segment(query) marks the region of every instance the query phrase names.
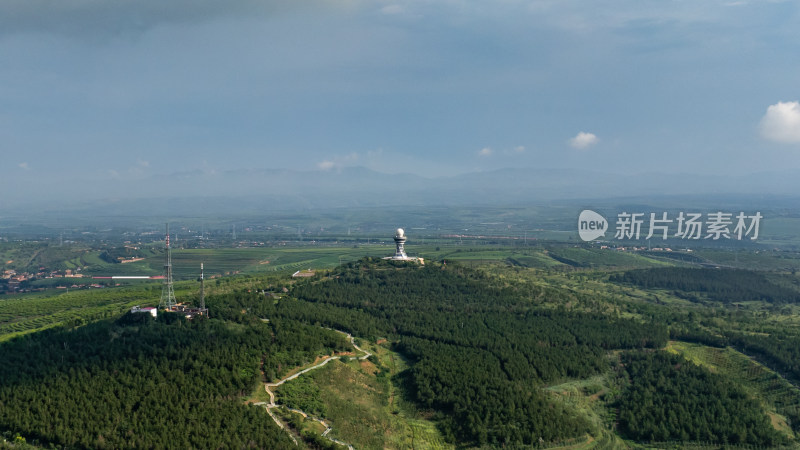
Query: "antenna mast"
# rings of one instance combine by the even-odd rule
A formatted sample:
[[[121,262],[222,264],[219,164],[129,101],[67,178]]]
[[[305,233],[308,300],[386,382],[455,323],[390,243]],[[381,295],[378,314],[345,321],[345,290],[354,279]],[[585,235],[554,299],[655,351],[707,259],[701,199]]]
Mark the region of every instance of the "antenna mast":
[[[164,270],[164,279],[159,307],[169,311],[174,309],[176,303],[173,285],[171,254],[169,227],[168,222],[166,225],[166,252]]]
[[[206,309],[205,305],[204,296],[204,265],[201,261],[201,267],[200,288],[200,309]]]

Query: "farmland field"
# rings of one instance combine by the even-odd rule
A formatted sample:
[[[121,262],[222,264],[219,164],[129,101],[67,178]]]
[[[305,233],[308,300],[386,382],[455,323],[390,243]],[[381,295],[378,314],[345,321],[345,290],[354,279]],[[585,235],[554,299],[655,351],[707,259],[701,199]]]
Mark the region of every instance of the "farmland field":
[[[70,325],[82,324],[92,320],[120,315],[135,305],[154,306],[158,303],[161,291],[161,285],[123,288],[89,289],[78,289],[0,297],[0,341],[24,334],[60,325]],[[183,297],[191,290],[180,285],[176,290],[176,296]]]

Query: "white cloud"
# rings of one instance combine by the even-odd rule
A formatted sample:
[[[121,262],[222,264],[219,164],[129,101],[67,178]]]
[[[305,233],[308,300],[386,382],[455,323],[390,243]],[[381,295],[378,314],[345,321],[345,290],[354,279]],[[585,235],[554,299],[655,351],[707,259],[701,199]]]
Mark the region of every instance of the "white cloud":
[[[337,165],[334,161],[326,160],[317,164],[317,168],[325,171],[329,170],[333,168]]]
[[[598,137],[594,133],[580,132],[577,135],[569,140],[569,144],[574,148],[579,149],[585,149],[594,145],[599,141]]]
[[[381,12],[386,15],[392,15],[399,14],[403,13],[405,9],[402,5],[396,4],[391,4],[393,5],[388,5],[382,8],[381,7]]]
[[[337,155],[330,159],[325,160],[317,164],[317,169],[326,171],[334,168],[339,169],[343,167],[355,165],[359,160],[359,154],[356,152],[352,152],[348,154],[343,156]]]
[[[146,171],[150,166],[150,162],[146,160],[141,159],[137,159],[136,163],[128,167],[127,173],[131,176],[138,177],[145,175]]]
[[[23,162],[19,164],[18,163],[18,168],[19,167],[25,170],[30,170],[29,164],[27,162]]]
[[[768,107],[766,113],[760,123],[760,127],[761,135],[766,139],[773,141],[787,143],[800,143],[800,102],[796,101],[792,102],[779,102]]]
[[[512,157],[516,155],[519,155],[524,153],[526,149],[524,146],[519,145],[517,146],[504,148],[497,150],[493,148],[488,146],[481,149],[476,153],[480,157],[488,157],[496,155],[500,157]]]

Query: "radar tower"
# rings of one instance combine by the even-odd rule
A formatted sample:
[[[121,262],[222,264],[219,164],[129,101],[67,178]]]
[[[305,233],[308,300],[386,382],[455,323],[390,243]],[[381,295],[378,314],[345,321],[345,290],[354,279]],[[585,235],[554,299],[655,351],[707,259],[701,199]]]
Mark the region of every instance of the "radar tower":
[[[404,245],[407,239],[404,231],[402,228],[398,228],[395,235],[394,240],[396,244],[396,252],[392,259],[403,260],[407,260],[408,258],[404,250]]]
[[[424,259],[420,257],[410,257],[406,254],[404,246],[407,240],[405,232],[402,228],[397,228],[394,238],[396,249],[395,254],[391,256],[383,258],[383,259],[396,261],[408,261],[415,262],[420,264],[424,264]]]

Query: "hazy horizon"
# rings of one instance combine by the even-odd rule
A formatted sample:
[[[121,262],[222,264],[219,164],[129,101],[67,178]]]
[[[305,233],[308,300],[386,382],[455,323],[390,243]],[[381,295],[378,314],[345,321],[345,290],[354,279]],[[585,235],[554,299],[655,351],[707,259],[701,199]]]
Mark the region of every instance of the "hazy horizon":
[[[243,1],[233,4],[211,1],[135,2],[11,0],[0,4],[0,179],[1,205],[53,198],[63,199],[111,190],[110,186],[142,184],[171,174],[200,173],[206,176],[247,169],[335,172],[348,167],[364,167],[380,173],[408,173],[429,178],[520,168],[543,170],[585,170],[634,176],[681,174],[744,178],[751,173],[800,171],[800,95],[797,90],[800,6],[792,1],[680,2],[636,1],[594,2],[537,0],[491,3],[457,0],[430,3],[416,0],[328,2]]]
[[[300,171],[275,169],[255,169],[208,172],[194,171],[125,180],[72,180],[66,189],[61,189],[61,181],[37,182],[36,186],[47,191],[33,200],[13,197],[4,197],[5,210],[0,211],[0,218],[73,217],[152,216],[165,217],[196,216],[212,217],[307,211],[332,211],[343,208],[397,208],[398,214],[419,207],[513,207],[584,202],[585,206],[633,201],[661,208],[679,203],[684,207],[702,205],[708,208],[719,208],[732,202],[752,209],[781,205],[785,208],[796,208],[800,197],[797,193],[800,183],[793,171],[777,171],[735,176],[699,176],[691,174],[623,174],[586,170],[508,168],[450,176],[426,177],[410,174],[388,174],[361,167],[346,167],[327,170]]]

